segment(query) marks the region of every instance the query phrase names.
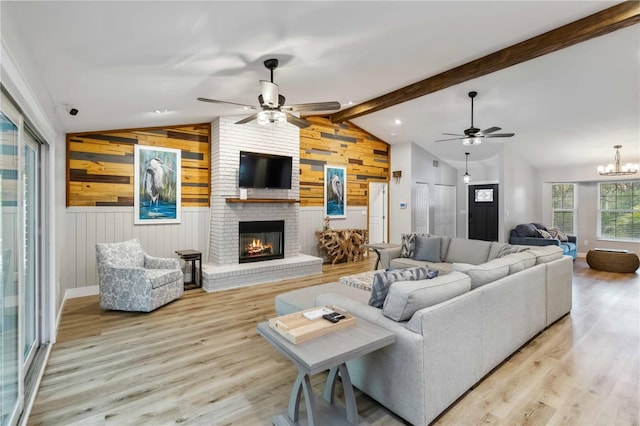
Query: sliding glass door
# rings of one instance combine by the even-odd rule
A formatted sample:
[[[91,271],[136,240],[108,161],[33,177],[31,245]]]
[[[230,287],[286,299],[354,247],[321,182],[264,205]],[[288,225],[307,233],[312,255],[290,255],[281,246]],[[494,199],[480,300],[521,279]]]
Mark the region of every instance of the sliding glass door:
[[[26,372],[33,358],[39,342],[39,310],[38,263],[38,203],[38,151],[39,145],[28,132],[25,132],[24,157],[23,175],[24,201],[23,215],[24,219],[24,307],[23,311],[24,325],[24,367]]]
[[[19,352],[19,332],[20,312],[19,277],[18,267],[20,259],[19,240],[18,190],[19,162],[19,142],[18,123],[13,121],[5,113],[0,112],[0,249],[1,256],[0,269],[1,281],[0,296],[0,425],[9,424],[21,408],[21,358]]]

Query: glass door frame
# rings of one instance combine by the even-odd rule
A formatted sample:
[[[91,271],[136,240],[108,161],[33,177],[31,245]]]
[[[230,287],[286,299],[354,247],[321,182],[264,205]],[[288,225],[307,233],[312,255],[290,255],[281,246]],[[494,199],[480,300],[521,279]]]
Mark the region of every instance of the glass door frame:
[[[24,353],[23,365],[25,371],[27,371],[41,342],[41,329],[42,315],[41,302],[42,278],[40,274],[40,245],[41,225],[40,202],[41,193],[40,190],[40,167],[39,158],[40,146],[31,135],[27,136],[28,132],[23,132],[23,154],[27,148],[33,150],[34,160],[34,174],[33,178],[34,202],[32,209],[35,216],[33,219],[33,254],[34,258],[31,261],[33,270],[33,293],[34,309],[32,321],[34,326],[34,336],[28,353]],[[23,193],[22,206],[26,206],[26,184],[24,177],[28,173],[26,155],[23,155],[21,164],[23,180],[22,185]],[[24,321],[25,316],[31,312],[27,309],[26,290],[27,283],[25,273],[23,272],[24,281],[22,286],[22,290],[24,294],[22,302],[23,312],[22,317]],[[26,232],[27,220],[31,220],[25,216],[25,210],[23,207],[22,212],[23,212],[22,241],[26,242],[27,237]],[[22,331],[23,341],[22,347],[23,353],[26,343],[26,322],[24,322]],[[27,248],[23,246],[23,250],[27,256],[25,249]],[[22,259],[26,259],[23,255]],[[24,269],[24,262],[22,262]]]

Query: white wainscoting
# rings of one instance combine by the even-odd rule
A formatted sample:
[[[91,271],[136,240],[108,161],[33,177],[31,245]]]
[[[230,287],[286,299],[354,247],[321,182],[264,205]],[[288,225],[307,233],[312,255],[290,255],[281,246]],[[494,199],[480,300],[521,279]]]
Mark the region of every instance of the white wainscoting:
[[[182,224],[150,225],[133,225],[133,207],[75,207],[66,209],[66,227],[63,258],[65,259],[61,273],[61,292],[71,289],[97,285],[97,274],[95,256],[95,244],[101,242],[116,242],[136,237],[140,239],[146,251],[153,256],[168,257],[176,257],[175,250],[184,249],[195,249],[202,252],[204,263],[208,258],[209,208],[182,208]],[[314,256],[322,257],[322,253],[318,252],[315,232],[322,229],[324,222],[324,211],[322,207],[299,207],[299,239],[302,253]],[[350,228],[367,228],[367,207],[348,207],[347,219],[336,219],[331,221],[331,227],[335,229]]]
[[[323,257],[323,253],[318,249],[315,231],[321,231],[324,225],[324,207],[299,207],[300,215],[299,219],[300,233],[299,239],[300,243],[300,253],[307,254],[313,256]],[[364,229],[368,229],[367,218],[367,206],[361,206],[357,207],[347,207],[347,219],[332,219],[330,225],[332,229],[342,229],[349,228]]]
[[[181,224],[133,225],[133,207],[74,207],[66,209],[66,227],[63,258],[65,259],[61,273],[62,294],[69,289],[98,285],[95,250],[95,244],[102,242],[117,242],[139,237],[146,252],[152,256],[165,257],[177,257],[174,251],[182,249],[194,249],[202,252],[205,262],[208,256],[209,209],[200,207],[182,208]]]

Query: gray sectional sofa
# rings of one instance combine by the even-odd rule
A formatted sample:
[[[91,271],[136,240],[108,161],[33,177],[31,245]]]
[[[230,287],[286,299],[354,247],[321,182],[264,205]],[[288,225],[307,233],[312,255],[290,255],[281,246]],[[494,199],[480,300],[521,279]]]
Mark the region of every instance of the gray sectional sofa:
[[[345,309],[357,316],[394,332],[396,336],[395,344],[350,362],[349,371],[354,385],[412,424],[427,425],[488,373],[534,336],[570,311],[572,294],[572,259],[555,246],[531,247],[522,252],[495,257],[510,247],[502,243],[443,237],[440,241],[440,263],[399,257],[401,249],[389,249],[380,253],[384,266],[398,268],[425,265],[442,272],[435,279],[416,281],[398,281],[392,284],[382,309],[369,306],[370,291],[336,282],[305,288],[276,296],[276,311],[282,315],[319,305],[332,304]]]

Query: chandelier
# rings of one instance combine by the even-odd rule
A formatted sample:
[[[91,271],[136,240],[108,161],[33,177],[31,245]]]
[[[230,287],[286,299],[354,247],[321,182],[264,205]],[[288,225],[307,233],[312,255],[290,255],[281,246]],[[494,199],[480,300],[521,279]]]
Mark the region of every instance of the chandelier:
[[[629,175],[637,173],[639,168],[638,164],[628,163],[621,166],[620,161],[620,156],[619,149],[622,148],[622,145],[613,145],[616,150],[615,157],[615,164],[609,164],[605,167],[606,166],[598,166],[598,174],[605,176],[616,176]]]

